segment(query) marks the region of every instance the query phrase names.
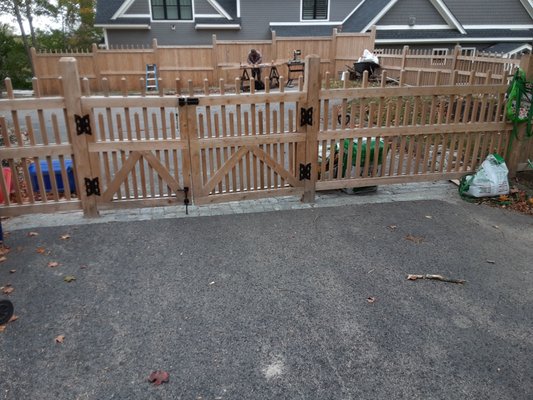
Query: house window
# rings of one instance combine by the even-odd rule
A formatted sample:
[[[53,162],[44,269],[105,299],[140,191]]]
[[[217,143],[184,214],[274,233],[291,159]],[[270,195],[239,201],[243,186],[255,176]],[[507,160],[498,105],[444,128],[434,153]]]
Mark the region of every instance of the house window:
[[[438,48],[434,48],[436,49],[433,49],[431,61],[431,65],[445,65],[446,63],[446,57],[448,54],[448,49]]]
[[[302,0],[302,19],[305,20],[328,19],[328,0]]]
[[[476,53],[476,48],[474,47],[463,47],[465,48],[461,48],[461,55],[464,56],[470,57],[474,57]]]
[[[192,0],[151,0],[152,12],[152,16],[153,20],[192,20]]]

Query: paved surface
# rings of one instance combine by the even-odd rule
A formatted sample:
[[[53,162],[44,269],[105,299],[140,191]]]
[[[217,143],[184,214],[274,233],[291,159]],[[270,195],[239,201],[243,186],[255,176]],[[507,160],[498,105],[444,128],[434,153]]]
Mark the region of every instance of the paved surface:
[[[30,228],[40,235],[29,237],[30,225],[12,226],[19,218],[11,220],[6,242],[13,248],[0,267],[0,287],[10,283],[18,320],[10,323],[0,335],[0,399],[505,399],[533,399],[533,268],[533,218],[465,202],[434,200],[398,201],[401,193],[388,198],[382,189],[368,204],[351,204],[340,207],[325,207],[326,199],[309,209],[224,214],[213,208],[194,208],[192,214],[209,216],[150,215],[150,221],[112,213],[94,222],[62,216],[70,225]],[[467,280],[463,285],[426,280],[408,281],[406,275],[430,273]],[[146,381],[151,371],[160,369],[170,372],[170,382],[156,388]],[[335,195],[338,202],[365,202],[364,197]],[[427,191],[411,189],[404,198],[430,197]],[[434,187],[434,197],[449,189]],[[77,279],[69,284],[63,280],[69,274]],[[61,345],[53,341],[59,335],[66,337]],[[53,260],[61,264],[53,269],[46,265]],[[291,202],[280,199],[277,207]]]

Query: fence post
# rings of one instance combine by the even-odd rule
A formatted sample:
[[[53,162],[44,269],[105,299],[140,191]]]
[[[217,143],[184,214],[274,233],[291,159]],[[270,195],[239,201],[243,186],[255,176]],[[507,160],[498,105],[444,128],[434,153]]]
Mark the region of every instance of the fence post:
[[[337,28],[333,28],[330,45],[330,52],[329,56],[330,60],[330,64],[329,71],[336,76],[337,74],[336,66],[337,56],[337,40],[338,30]]]
[[[509,171],[509,178],[515,178],[522,155],[522,148],[528,139],[526,135],[527,123],[521,123],[518,127],[517,137],[511,137],[510,140],[512,144],[508,150],[508,155],[506,160]],[[521,56],[520,64],[520,68],[526,72],[526,81],[533,81],[533,55],[529,54]]]
[[[76,190],[81,202],[85,217],[97,217],[98,213],[96,196],[99,196],[99,178],[92,170],[97,167],[91,165],[91,159],[88,148],[88,143],[94,141],[94,137],[86,131],[82,133],[78,130],[76,120],[83,118],[90,118],[89,114],[84,116],[81,103],[81,88],[76,58],[72,57],[62,57],[59,62],[62,79],[64,97],[66,112],[66,121],[72,145],[75,164],[76,180]]]
[[[278,57],[277,50],[277,38],[276,31],[274,30],[272,30],[271,35],[271,57],[274,62],[275,62],[281,57]]]
[[[401,70],[405,70],[406,66],[406,61],[407,55],[409,51],[409,46],[405,45],[403,48],[402,54],[401,69]]]
[[[461,53],[461,47],[460,45],[456,45],[454,48],[454,50],[451,67],[450,66],[451,71],[453,71],[457,69],[457,66],[458,58]]]
[[[305,156],[305,161],[304,168],[310,169],[310,178],[304,180],[304,193],[302,199],[303,202],[310,203],[315,201],[316,182],[318,174],[318,134],[320,122],[320,105],[319,98],[321,87],[320,64],[320,57],[316,55],[311,55],[306,57],[305,64],[305,75],[304,91],[306,94],[306,99],[300,106],[298,122],[299,127],[306,133]],[[300,164],[299,168],[303,168]]]
[[[217,42],[217,38],[216,34],[212,34],[212,60],[213,74],[213,78],[214,82],[218,82],[220,79],[220,71],[218,65],[218,57]]]

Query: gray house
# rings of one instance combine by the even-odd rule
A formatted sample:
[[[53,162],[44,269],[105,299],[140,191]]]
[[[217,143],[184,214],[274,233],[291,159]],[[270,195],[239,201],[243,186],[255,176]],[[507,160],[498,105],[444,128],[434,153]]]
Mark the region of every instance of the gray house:
[[[104,28],[106,46],[134,45],[150,45],[155,37],[160,45],[192,45],[211,44],[213,33],[221,40],[269,40],[274,30],[278,37],[289,36],[330,36],[334,27],[343,32],[365,32],[376,26],[376,47],[400,47],[404,46],[432,48],[442,55],[458,43],[466,54],[481,51],[503,52],[509,54],[530,50],[533,39],[533,0],[288,0],[98,0],[97,5],[96,26]]]

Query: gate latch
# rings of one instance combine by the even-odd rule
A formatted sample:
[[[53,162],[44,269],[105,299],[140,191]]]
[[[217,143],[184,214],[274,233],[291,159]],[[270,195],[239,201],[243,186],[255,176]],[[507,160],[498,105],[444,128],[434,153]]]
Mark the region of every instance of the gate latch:
[[[85,178],[85,182],[86,194],[88,196],[95,195],[100,196],[99,179],[98,177],[97,177],[93,179],[87,178]]]
[[[309,164],[300,164],[300,172],[299,179],[300,181],[305,180],[310,180],[311,178],[311,163],[307,163]]]

